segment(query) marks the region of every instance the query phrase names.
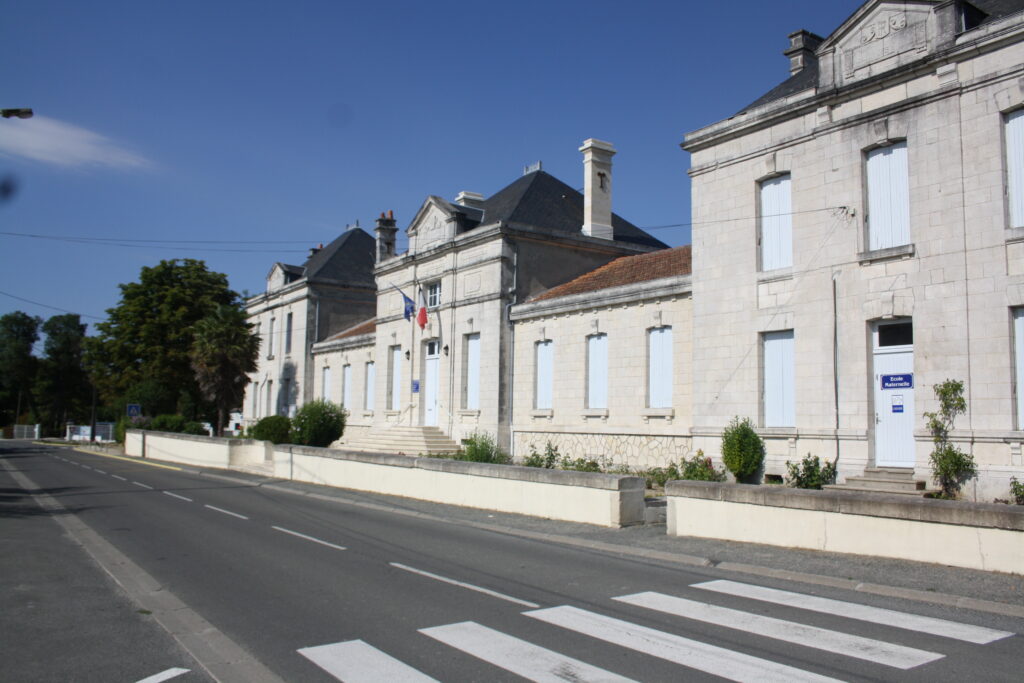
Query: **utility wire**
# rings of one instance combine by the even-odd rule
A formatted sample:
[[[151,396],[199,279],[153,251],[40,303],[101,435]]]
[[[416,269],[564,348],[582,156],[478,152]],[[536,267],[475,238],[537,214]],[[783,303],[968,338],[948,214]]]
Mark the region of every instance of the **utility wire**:
[[[97,320],[104,320],[106,319],[93,315],[80,313],[42,303],[28,299],[8,293],[9,292],[0,291],[0,295],[2,295],[21,301],[45,308],[62,312],[78,315],[81,317],[89,318]]]

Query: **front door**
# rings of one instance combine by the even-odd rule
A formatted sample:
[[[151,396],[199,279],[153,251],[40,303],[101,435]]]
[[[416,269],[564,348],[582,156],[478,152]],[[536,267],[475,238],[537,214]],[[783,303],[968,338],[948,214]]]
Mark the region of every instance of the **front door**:
[[[874,347],[873,362],[874,396],[875,464],[879,467],[915,467],[915,444],[913,434],[915,416],[914,403],[913,330],[910,320],[890,323],[879,323],[873,331]]]
[[[424,385],[422,389],[424,406],[423,411],[423,425],[428,426],[437,426],[437,407],[439,364],[439,343],[435,341],[426,342],[426,350],[424,364]]]

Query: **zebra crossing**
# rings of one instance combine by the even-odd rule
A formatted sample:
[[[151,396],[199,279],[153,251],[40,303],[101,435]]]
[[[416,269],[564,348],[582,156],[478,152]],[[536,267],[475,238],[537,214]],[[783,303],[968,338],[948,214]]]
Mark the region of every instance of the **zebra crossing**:
[[[943,659],[942,646],[953,639],[981,646],[1016,635],[1011,632],[727,580],[697,583],[690,587],[711,594],[728,595],[749,602],[752,610],[762,609],[766,603],[914,632],[935,639],[934,646],[926,650],[667,594],[650,591],[613,597],[612,603],[640,608],[640,615],[652,612],[680,619],[680,624],[706,624],[824,651],[836,655],[904,671]],[[734,681],[831,681],[836,679],[785,664],[570,605],[524,610],[524,617],[678,665]],[[634,680],[470,620],[420,629],[419,633],[458,651],[531,681],[627,681]],[[303,648],[297,651],[336,679],[351,682],[388,680],[417,682],[436,680],[368,643],[356,640]]]

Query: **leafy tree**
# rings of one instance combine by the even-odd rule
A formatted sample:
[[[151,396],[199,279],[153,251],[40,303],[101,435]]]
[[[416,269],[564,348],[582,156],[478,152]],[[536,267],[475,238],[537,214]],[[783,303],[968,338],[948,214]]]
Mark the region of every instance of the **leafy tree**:
[[[21,311],[15,311],[0,317],[0,408],[3,424],[14,422],[26,408],[32,406],[32,396],[31,389],[36,371],[37,359],[32,356],[33,345],[38,341],[40,320]]]
[[[291,420],[287,416],[275,415],[265,417],[259,420],[250,427],[247,435],[252,439],[269,441],[275,444],[288,443],[291,436]]]
[[[297,412],[292,421],[292,431],[291,435],[292,443],[320,447],[326,447],[342,436],[346,422],[346,413],[341,407],[326,400],[314,400],[304,404]]]
[[[721,448],[723,461],[725,465],[733,474],[738,482],[746,479],[758,471],[764,461],[764,445],[762,440],[755,430],[749,418],[741,419],[737,416],[732,419],[723,433]]]
[[[179,404],[188,409],[186,417],[195,418],[201,403],[201,393],[192,368],[190,355],[195,323],[214,312],[218,305],[239,306],[237,294],[229,288],[226,275],[208,270],[204,261],[190,259],[162,261],[155,267],[142,267],[139,281],[120,285],[122,295],[118,306],[107,310],[108,319],[96,325],[98,335],[87,340],[87,362],[95,382],[105,398],[113,403],[121,401],[128,392],[146,381],[159,389],[147,392],[158,403],[142,407],[150,415],[178,412]]]
[[[43,324],[42,329],[46,336],[44,347],[44,356],[39,362],[36,381],[36,397],[37,411],[46,434],[63,435],[65,422],[88,418],[91,399],[91,387],[83,365],[82,351],[86,328],[77,314],[65,314],[51,317]]]
[[[924,412],[927,426],[933,437],[934,448],[930,456],[933,472],[933,479],[941,488],[941,497],[952,499],[957,497],[963,484],[976,474],[976,466],[972,456],[963,452],[950,441],[950,433],[954,427],[955,419],[966,411],[967,404],[963,396],[964,386],[962,381],[948,379],[932,387],[940,406],[938,412]]]
[[[214,427],[215,434],[220,437],[231,410],[241,405],[245,388],[249,381],[248,373],[256,371],[260,339],[252,333],[244,311],[237,306],[220,305],[209,315],[195,324],[194,339],[190,354],[192,366],[202,395],[216,406],[217,418]]]

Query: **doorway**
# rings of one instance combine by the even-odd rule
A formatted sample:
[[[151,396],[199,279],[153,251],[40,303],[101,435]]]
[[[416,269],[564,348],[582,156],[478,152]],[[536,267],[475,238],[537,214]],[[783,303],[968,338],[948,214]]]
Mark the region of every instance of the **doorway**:
[[[437,340],[425,342],[424,369],[424,378],[422,391],[423,401],[423,426],[437,426],[438,422],[437,410],[440,351],[440,345]]]
[[[913,326],[910,320],[877,323],[873,328],[874,424],[874,445],[875,463],[877,467],[913,468],[915,464],[915,445],[913,431],[915,417],[914,398]]]

